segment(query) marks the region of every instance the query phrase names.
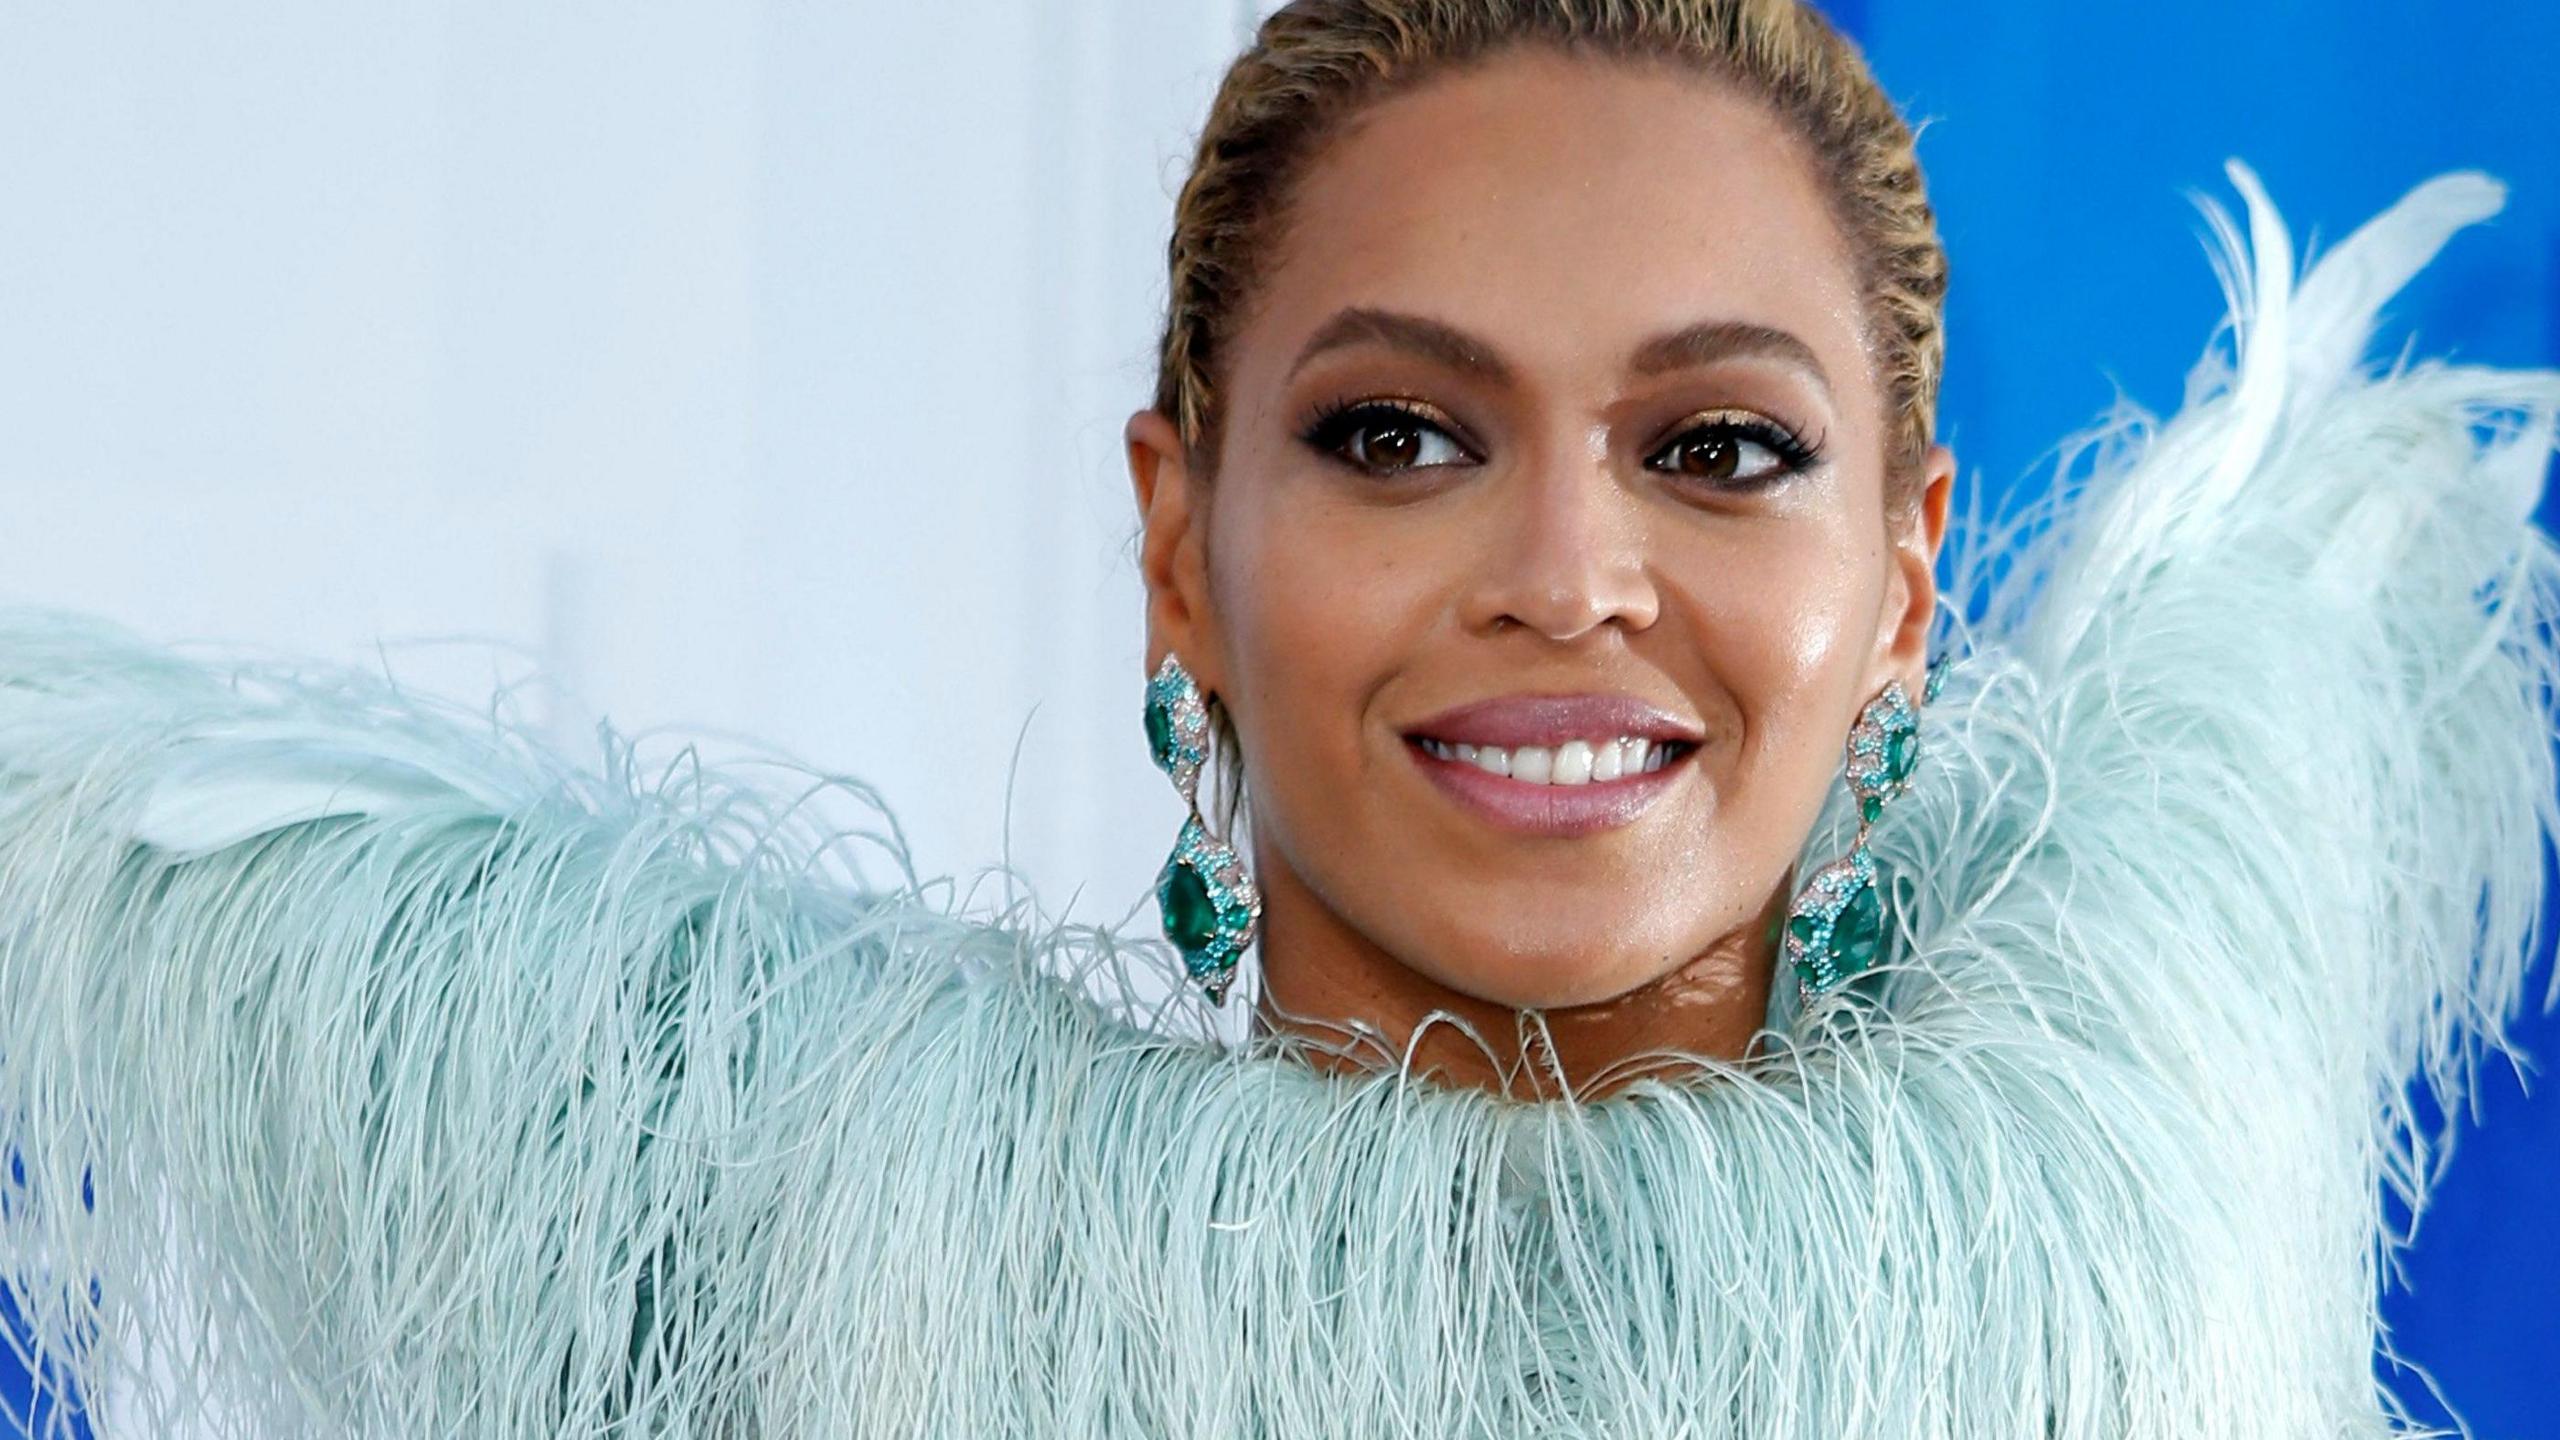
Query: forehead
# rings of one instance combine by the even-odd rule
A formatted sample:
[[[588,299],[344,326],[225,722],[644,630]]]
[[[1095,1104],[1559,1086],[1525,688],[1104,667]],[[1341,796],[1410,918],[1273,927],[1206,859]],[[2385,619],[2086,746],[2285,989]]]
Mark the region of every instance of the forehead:
[[[1422,313],[1483,335],[1530,369],[1618,363],[1642,339],[1698,320],[1739,320],[1783,328],[1805,338],[1843,389],[1862,383],[1867,365],[1855,274],[1806,144],[1767,106],[1717,80],[1662,62],[1571,55],[1527,45],[1366,106],[1316,154],[1298,180],[1247,331],[1263,333],[1239,364],[1277,364],[1337,307],[1371,303]]]

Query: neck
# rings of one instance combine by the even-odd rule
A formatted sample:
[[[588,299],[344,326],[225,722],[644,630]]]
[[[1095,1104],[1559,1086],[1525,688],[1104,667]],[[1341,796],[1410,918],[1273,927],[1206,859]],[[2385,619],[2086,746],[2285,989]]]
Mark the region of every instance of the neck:
[[[1257,1032],[1290,1034],[1314,1042],[1311,1061],[1328,1070],[1356,1072],[1401,1067],[1409,1050],[1413,1074],[1516,1098],[1603,1098],[1637,1079],[1693,1066],[1664,1058],[1665,1051],[1729,1062],[1744,1060],[1767,1012],[1780,928],[1790,903],[1792,874],[1784,879],[1750,920],[1658,979],[1604,1002],[1529,1011],[1455,990],[1401,962],[1356,931],[1279,866],[1264,866],[1265,914],[1259,949],[1263,983],[1254,1021]]]

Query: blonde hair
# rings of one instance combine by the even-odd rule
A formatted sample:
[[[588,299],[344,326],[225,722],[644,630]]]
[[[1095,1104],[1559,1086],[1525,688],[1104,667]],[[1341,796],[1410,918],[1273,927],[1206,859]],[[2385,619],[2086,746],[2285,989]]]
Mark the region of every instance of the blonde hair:
[[[1852,44],[1802,0],[1295,0],[1263,21],[1252,46],[1227,70],[1199,139],[1191,172],[1179,195],[1169,248],[1169,288],[1154,407],[1177,423],[1189,466],[1205,480],[1215,472],[1223,410],[1219,381],[1222,354],[1245,315],[1297,174],[1352,111],[1401,88],[1525,41],[1622,58],[1671,60],[1730,83],[1767,104],[1808,143],[1858,271],[1874,375],[1885,399],[1887,504],[1897,512],[1913,501],[1932,434],[1941,367],[1947,267],[1910,131]]]

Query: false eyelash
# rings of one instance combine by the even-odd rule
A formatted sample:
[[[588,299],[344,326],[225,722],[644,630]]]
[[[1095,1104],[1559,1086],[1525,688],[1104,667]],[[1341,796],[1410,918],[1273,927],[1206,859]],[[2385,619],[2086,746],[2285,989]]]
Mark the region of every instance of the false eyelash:
[[[1367,426],[1385,420],[1427,426],[1445,435],[1475,459],[1474,447],[1453,427],[1409,404],[1389,399],[1338,397],[1319,403],[1299,429],[1302,441],[1338,461],[1344,441]],[[1780,459],[1781,469],[1757,480],[1732,483],[1722,488],[1745,490],[1764,488],[1816,466],[1824,457],[1824,437],[1805,440],[1793,429],[1780,423],[1746,415],[1732,415],[1700,422],[1673,433],[1655,450],[1705,431],[1727,434],[1758,443]]]
[[[1475,458],[1474,448],[1454,427],[1408,404],[1379,398],[1356,399],[1341,397],[1320,403],[1300,428],[1301,440],[1337,460],[1344,441],[1367,425],[1386,419],[1426,426],[1450,438],[1463,451]]]
[[[1674,432],[1663,444],[1667,446],[1703,432],[1733,435],[1763,446],[1780,459],[1784,468],[1760,482],[1739,482],[1734,488],[1748,489],[1762,483],[1770,483],[1811,468],[1823,459],[1823,437],[1817,436],[1809,443],[1788,427],[1771,421],[1745,416],[1732,416],[1705,421]]]

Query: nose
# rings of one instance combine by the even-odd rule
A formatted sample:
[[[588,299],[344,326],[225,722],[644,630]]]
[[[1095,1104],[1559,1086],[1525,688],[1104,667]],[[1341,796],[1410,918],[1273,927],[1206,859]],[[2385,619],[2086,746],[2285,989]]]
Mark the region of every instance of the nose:
[[[1560,642],[1572,642],[1606,625],[1631,633],[1649,627],[1659,614],[1660,597],[1647,562],[1647,522],[1638,499],[1597,460],[1579,457],[1516,471],[1495,488],[1483,563],[1465,610],[1468,628],[1488,632],[1521,627]]]

